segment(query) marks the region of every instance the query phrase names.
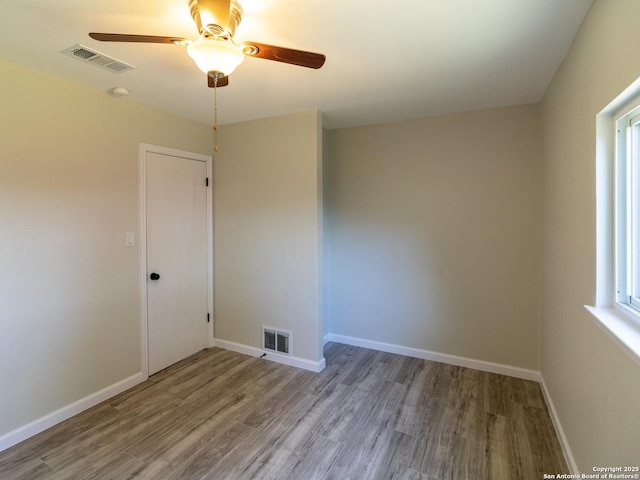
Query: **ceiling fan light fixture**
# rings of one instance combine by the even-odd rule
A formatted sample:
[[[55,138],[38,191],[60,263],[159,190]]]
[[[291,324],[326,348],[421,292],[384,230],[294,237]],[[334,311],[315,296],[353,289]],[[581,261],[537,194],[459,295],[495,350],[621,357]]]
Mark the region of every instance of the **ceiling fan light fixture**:
[[[197,40],[188,45],[187,50],[189,55],[194,61],[200,70],[207,74],[210,72],[218,72],[224,76],[231,74],[244,59],[244,55],[242,49],[231,40],[209,36],[201,35]]]

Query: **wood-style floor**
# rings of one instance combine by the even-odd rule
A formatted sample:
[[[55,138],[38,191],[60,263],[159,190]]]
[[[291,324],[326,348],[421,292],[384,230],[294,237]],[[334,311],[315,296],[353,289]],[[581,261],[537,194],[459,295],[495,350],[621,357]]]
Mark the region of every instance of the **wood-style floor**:
[[[355,347],[331,343],[325,347],[326,369],[318,374],[220,349],[205,350],[159,373],[142,384],[13,447],[0,453],[0,478],[5,480],[118,479],[189,480],[194,479],[239,480],[270,479],[311,480],[315,479],[492,480],[542,479],[544,473],[569,473],[537,383],[489,373]]]

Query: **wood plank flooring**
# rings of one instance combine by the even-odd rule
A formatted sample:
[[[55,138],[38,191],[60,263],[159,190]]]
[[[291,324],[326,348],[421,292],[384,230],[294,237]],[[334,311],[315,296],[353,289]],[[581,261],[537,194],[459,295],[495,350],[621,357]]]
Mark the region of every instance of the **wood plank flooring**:
[[[7,480],[117,479],[190,480],[265,479],[320,480],[392,479],[413,480],[515,480],[542,479],[544,473],[569,473],[537,383],[494,374],[350,346],[331,343],[325,347],[326,369],[318,374],[217,348],[203,351],[151,377],[147,381],[0,454],[0,478]]]

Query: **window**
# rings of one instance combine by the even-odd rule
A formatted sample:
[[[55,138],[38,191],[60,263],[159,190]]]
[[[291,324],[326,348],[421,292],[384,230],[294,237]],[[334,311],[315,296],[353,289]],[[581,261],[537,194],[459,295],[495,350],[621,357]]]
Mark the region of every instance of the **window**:
[[[615,237],[616,303],[640,318],[640,136],[640,108],[627,109],[616,119],[615,181]]]
[[[584,305],[595,318],[599,327],[640,365],[640,95],[640,77],[596,116],[596,286],[595,305]]]

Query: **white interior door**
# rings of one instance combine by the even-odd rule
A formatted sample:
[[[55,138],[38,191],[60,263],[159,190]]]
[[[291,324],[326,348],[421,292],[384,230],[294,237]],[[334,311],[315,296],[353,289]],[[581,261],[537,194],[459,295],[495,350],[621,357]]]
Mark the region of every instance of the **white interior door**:
[[[208,280],[207,227],[207,165],[204,161],[148,151],[145,156],[146,168],[146,231],[148,368],[151,375],[202,349],[207,347]]]

